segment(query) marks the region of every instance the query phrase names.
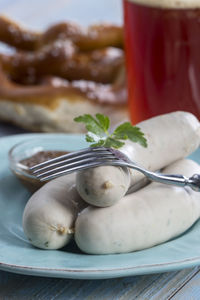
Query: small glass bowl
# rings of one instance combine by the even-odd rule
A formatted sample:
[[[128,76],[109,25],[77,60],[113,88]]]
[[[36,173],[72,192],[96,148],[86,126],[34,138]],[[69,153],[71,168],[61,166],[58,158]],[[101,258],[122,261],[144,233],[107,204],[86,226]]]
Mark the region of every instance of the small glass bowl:
[[[29,191],[34,192],[47,182],[42,182],[38,180],[35,176],[31,175],[28,168],[27,163],[29,163],[29,167],[32,165],[42,162],[54,157],[76,150],[77,149],[72,149],[72,145],[69,144],[69,140],[63,135],[59,135],[53,136],[44,136],[42,137],[29,139],[21,142],[13,146],[10,150],[8,155],[9,157],[9,162],[11,171],[13,172],[22,183]],[[42,158],[38,156],[38,153],[42,154],[40,152],[47,154],[48,151],[52,155],[43,155]],[[31,156],[33,158],[31,162],[26,160],[28,159],[30,160]],[[54,155],[51,153],[54,152]]]

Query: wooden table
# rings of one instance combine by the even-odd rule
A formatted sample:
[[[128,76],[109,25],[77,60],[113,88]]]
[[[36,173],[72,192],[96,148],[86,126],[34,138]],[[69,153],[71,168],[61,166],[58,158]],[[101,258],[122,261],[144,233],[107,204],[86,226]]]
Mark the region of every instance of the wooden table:
[[[11,299],[46,299],[82,299],[114,300],[121,299],[125,300],[136,299],[152,299],[156,300],[171,299],[200,299],[200,267],[189,269],[185,269],[181,271],[150,275],[139,276],[116,279],[102,280],[76,280],[66,279],[46,278],[21,275],[0,271],[0,299],[4,300]],[[50,23],[62,20],[73,20],[85,25],[93,22],[106,21],[111,21],[117,23],[122,23],[121,0],[103,0],[99,1],[85,0],[36,0],[32,1],[22,0],[0,0],[0,11],[17,20],[23,22],[31,28],[39,29],[44,28]],[[24,131],[13,126],[0,123],[0,136],[22,133]]]

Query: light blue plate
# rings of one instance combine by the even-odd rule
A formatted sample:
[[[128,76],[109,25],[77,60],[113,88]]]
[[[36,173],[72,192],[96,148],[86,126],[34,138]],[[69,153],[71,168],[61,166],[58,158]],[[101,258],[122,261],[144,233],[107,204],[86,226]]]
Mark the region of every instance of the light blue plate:
[[[84,279],[91,279],[110,278],[134,275],[157,273],[176,270],[200,265],[200,220],[183,235],[173,240],[158,246],[145,250],[127,254],[109,255],[87,255],[80,252],[73,242],[64,249],[59,251],[45,250],[40,250],[31,246],[24,235],[22,227],[22,215],[25,204],[29,197],[29,194],[12,174],[8,168],[8,159],[7,155],[10,148],[16,143],[29,138],[36,137],[41,137],[42,134],[25,134],[0,139],[0,159],[1,163],[0,170],[0,269],[12,272],[30,275]],[[87,147],[82,135],[63,135],[63,138],[67,139],[72,148],[80,148]],[[200,150],[192,155],[192,158],[200,163]],[[48,136],[56,136],[51,134]]]

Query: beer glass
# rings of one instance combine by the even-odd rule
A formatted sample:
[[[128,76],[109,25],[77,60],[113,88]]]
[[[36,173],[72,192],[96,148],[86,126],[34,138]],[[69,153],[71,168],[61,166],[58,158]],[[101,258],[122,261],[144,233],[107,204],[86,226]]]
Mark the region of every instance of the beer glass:
[[[200,0],[124,0],[124,26],[128,87],[130,113],[133,124],[151,117],[161,114],[179,110],[188,111],[200,118]]]

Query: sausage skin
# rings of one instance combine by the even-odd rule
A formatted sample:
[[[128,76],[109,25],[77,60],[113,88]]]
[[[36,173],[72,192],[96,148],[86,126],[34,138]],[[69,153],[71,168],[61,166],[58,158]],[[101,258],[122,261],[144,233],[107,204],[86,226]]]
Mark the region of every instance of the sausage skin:
[[[100,208],[90,206],[84,209],[79,215],[76,221],[75,228],[75,240],[79,248],[83,251],[90,254],[102,254],[125,253],[148,248],[166,241],[179,235],[184,232],[193,225],[200,215],[200,193],[196,192],[189,188],[176,187],[159,183],[152,183],[144,188],[134,193],[127,195],[116,204],[110,207]],[[196,173],[200,173],[200,166],[192,160],[179,160],[163,170],[166,173],[171,174],[175,173],[182,174],[189,177]]]
[[[75,174],[60,177],[47,183],[32,195],[25,207],[23,215],[23,226],[24,232],[31,244],[42,249],[58,249],[66,245],[69,241],[73,233],[74,223],[79,211],[86,205],[77,192],[75,186]]]

